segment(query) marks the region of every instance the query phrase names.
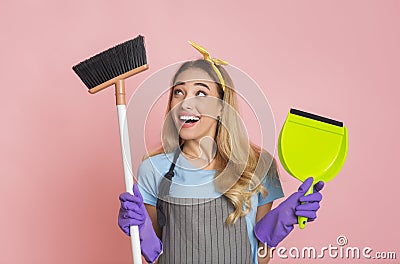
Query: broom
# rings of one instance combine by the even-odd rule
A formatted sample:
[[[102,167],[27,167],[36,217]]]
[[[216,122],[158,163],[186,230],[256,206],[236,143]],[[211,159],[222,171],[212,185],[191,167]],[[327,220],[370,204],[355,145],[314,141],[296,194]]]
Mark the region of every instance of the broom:
[[[129,138],[123,136],[128,134],[128,126],[124,123],[126,115],[126,106],[124,80],[129,77],[148,69],[143,35],[134,38],[100,53],[72,67],[74,71],[89,89],[89,93],[94,94],[112,85],[115,85],[115,92],[119,126],[121,148],[122,152],[126,191],[133,195],[133,178],[131,174],[131,162]],[[134,263],[142,263],[138,226],[131,226],[130,229],[133,259]]]

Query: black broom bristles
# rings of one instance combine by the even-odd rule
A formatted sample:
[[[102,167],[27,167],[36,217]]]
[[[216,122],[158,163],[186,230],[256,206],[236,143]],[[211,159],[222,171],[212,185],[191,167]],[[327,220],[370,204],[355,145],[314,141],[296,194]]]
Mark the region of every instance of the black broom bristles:
[[[147,64],[146,53],[144,43],[144,37],[140,35],[135,38],[108,49],[72,67],[72,68],[86,86],[90,89],[129,71],[144,65]]]

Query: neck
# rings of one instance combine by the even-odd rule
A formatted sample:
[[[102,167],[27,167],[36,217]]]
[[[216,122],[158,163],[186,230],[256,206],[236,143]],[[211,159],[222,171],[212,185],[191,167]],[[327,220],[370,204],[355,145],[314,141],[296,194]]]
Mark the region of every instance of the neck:
[[[199,141],[195,140],[187,140],[184,142],[184,146],[182,151],[185,156],[193,160],[201,160],[205,161],[209,163],[214,159],[216,151],[216,145],[213,139],[212,139],[208,137],[205,137]]]

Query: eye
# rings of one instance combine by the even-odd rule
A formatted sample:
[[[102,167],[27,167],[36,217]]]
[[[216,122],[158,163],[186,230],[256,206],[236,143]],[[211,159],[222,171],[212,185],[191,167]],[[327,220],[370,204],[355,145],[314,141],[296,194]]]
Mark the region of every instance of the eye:
[[[208,96],[206,95],[208,94],[200,90],[195,94],[198,96],[202,96],[200,97],[204,96]]]
[[[183,93],[184,92],[180,89],[175,89],[173,92],[174,95],[182,95]]]

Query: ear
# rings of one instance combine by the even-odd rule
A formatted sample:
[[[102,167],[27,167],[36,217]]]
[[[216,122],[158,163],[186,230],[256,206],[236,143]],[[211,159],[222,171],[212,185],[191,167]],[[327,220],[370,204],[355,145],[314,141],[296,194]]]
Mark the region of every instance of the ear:
[[[217,112],[217,116],[221,117],[222,116],[223,108],[223,103],[221,102],[219,102]]]

